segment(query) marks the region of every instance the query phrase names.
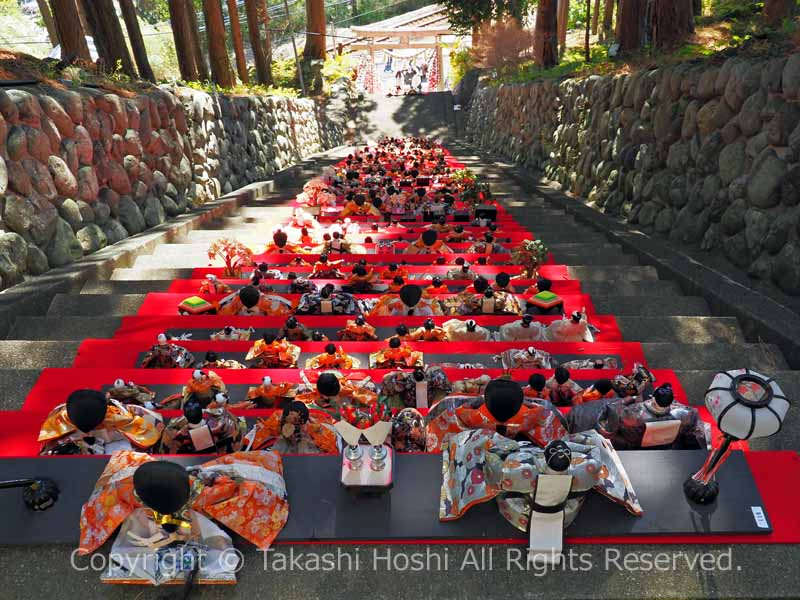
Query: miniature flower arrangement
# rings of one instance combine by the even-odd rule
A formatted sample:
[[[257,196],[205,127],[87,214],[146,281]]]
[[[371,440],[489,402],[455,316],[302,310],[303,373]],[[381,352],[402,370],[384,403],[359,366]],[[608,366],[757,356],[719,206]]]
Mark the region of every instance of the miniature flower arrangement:
[[[512,250],[511,263],[523,266],[523,278],[532,279],[536,277],[538,267],[546,261],[549,254],[549,248],[540,240],[525,240]]]
[[[212,243],[208,250],[208,256],[210,260],[221,259],[225,264],[223,277],[240,278],[243,269],[254,265],[253,251],[242,243],[234,240],[230,240],[226,238],[221,238]]]

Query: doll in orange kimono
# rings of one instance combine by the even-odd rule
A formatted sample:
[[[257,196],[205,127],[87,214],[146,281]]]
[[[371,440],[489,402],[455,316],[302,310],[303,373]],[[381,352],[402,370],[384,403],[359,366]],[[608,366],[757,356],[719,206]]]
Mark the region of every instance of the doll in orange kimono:
[[[424,296],[422,288],[412,283],[401,287],[399,294],[386,294],[380,298],[369,313],[369,317],[394,316],[432,316],[443,315],[442,307],[437,299]]]
[[[380,217],[381,215],[380,211],[371,202],[367,202],[366,197],[362,194],[354,194],[348,201],[340,214],[340,217],[359,216],[371,216]]]
[[[322,254],[314,264],[309,279],[343,279],[344,277],[343,273],[339,270],[339,267],[344,261],[330,261],[328,254]]]
[[[247,450],[271,449],[282,454],[338,454],[340,450],[339,436],[334,428],[335,420],[325,413],[317,411],[311,413],[305,403],[296,400],[288,404],[283,411],[276,411],[268,418],[259,420],[244,438],[248,443]]]
[[[299,347],[284,339],[279,340],[274,334],[264,334],[261,340],[257,340],[248,352],[245,360],[252,363],[254,368],[271,369],[288,369],[295,368],[301,351]]]
[[[423,353],[412,349],[401,341],[398,337],[394,337],[389,340],[389,347],[374,353],[370,354],[370,368],[379,369],[410,368],[424,366],[424,360]]]
[[[293,315],[286,320],[284,325],[278,332],[277,338],[283,340],[287,340],[291,342],[298,341],[308,341],[311,339],[312,333],[307,327],[300,323],[298,321]]]
[[[309,252],[300,244],[290,243],[288,240],[288,236],[283,230],[279,230],[274,233],[272,242],[268,243],[264,251],[264,254],[308,254]]]
[[[120,528],[102,575],[103,582],[159,585],[180,584],[187,593],[192,583],[207,584],[234,584],[241,564],[237,559],[231,536],[213,521],[217,521],[263,551],[267,551],[286,523],[289,509],[281,457],[275,452],[239,452],[222,456],[203,464],[187,468],[175,462],[157,460],[143,453],[124,451],[111,456],[81,512],[79,555],[87,555],[97,551]]]
[[[427,295],[446,294],[450,292],[448,286],[443,283],[441,278],[437,276],[433,277],[431,285],[425,288],[424,292]]]
[[[427,318],[422,327],[417,328],[409,334],[409,341],[424,342],[438,342],[447,341],[447,332],[442,327],[436,326],[433,319]]]
[[[359,360],[348,355],[341,346],[336,346],[333,344],[327,344],[323,353],[306,360],[305,368],[316,369],[350,369],[359,368],[360,364]]]
[[[204,281],[201,284],[198,293],[200,295],[229,294],[233,291],[230,286],[224,283],[220,282],[217,276],[213,274],[207,274]]]
[[[568,434],[562,416],[556,411],[537,405],[525,406],[523,388],[518,383],[505,379],[498,379],[491,382],[486,388],[483,396],[448,396],[432,407],[427,418],[427,452],[437,452],[450,436],[468,430],[486,430],[492,433],[498,433],[512,439],[524,438],[544,448],[551,441],[560,439]]]
[[[154,447],[160,440],[164,425],[161,415],[142,406],[134,405],[125,405],[113,400],[109,401],[103,393],[95,390],[77,390],[70,394],[65,404],[58,405],[50,413],[41,427],[38,439],[42,444],[40,455],[110,454],[116,451],[133,449],[146,451]]]
[[[550,397],[550,391],[547,387],[547,380],[543,374],[535,373],[530,376],[528,380],[528,385],[523,388],[524,395],[526,403],[530,404],[538,400],[545,400],[549,401]]]
[[[551,401],[557,406],[565,407],[572,405],[574,400],[583,390],[581,386],[571,379],[570,369],[560,366],[555,369],[554,374],[547,382],[548,393]]]
[[[352,320],[348,320],[344,329],[340,330],[337,335],[339,340],[344,341],[354,341],[358,342],[369,341],[374,341],[378,339],[375,328],[371,325],[367,323],[363,316],[359,316]]]
[[[407,247],[404,252],[406,254],[435,254],[452,253],[452,251],[442,240],[438,239],[438,233],[433,230],[425,230],[421,236]]]
[[[593,384],[576,394],[572,399],[571,406],[576,406],[582,404],[595,401],[602,400],[619,399],[617,391],[614,387],[612,381],[604,378],[598,380]]]
[[[193,373],[191,378],[184,386],[181,393],[169,396],[160,403],[159,408],[182,408],[190,397],[194,398],[205,408],[214,401],[218,394],[223,394],[227,393],[227,388],[221,377],[212,370],[196,369]]]
[[[367,293],[372,291],[374,283],[379,280],[373,269],[360,264],[354,267],[347,281],[347,285],[350,293]]]
[[[230,405],[231,408],[242,409],[268,409],[277,408],[282,404],[285,399],[293,398],[295,393],[295,385],[290,383],[273,383],[271,376],[264,376],[260,385],[249,388],[244,401]]]
[[[407,267],[399,265],[396,263],[392,263],[380,274],[380,278],[384,280],[392,280],[396,277],[400,277],[406,280],[409,278],[409,272]]]
[[[232,294],[220,301],[217,311],[218,315],[227,316],[289,316],[292,312],[293,306],[290,301],[280,296],[262,293],[255,287],[248,285],[243,288],[237,293]]]
[[[357,385],[337,372],[325,372],[320,374],[315,385],[307,384],[298,392],[296,399],[303,402],[312,410],[319,410],[328,414],[335,420],[346,419],[354,425],[358,424],[351,421],[351,417],[360,413],[367,414],[376,408],[378,401],[378,394],[368,378]]]

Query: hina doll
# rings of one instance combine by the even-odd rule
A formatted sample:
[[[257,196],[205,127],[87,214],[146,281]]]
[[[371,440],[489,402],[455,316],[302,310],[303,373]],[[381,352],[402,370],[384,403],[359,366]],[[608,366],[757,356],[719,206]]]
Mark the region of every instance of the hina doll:
[[[415,408],[410,407],[400,410],[392,419],[391,442],[393,449],[397,452],[412,452],[421,453],[426,451],[426,429],[425,420],[421,413]]]
[[[441,278],[437,276],[432,278],[432,282],[430,286],[426,287],[424,291],[426,295],[448,294],[449,290],[448,286],[443,283]]]
[[[290,383],[274,383],[270,376],[264,376],[260,385],[248,389],[244,402],[234,406],[234,408],[251,409],[268,409],[280,407],[284,400],[294,396],[294,385]]]
[[[451,232],[447,235],[446,240],[449,243],[463,243],[469,240],[469,235],[464,229],[463,225],[456,225]]]
[[[123,450],[112,455],[81,511],[79,555],[87,555],[96,551],[120,528],[111,548],[108,567],[102,579],[108,583],[183,584],[186,592],[192,583],[235,583],[240,564],[228,557],[235,556],[231,536],[212,521],[215,520],[263,551],[267,551],[288,520],[288,503],[281,458],[274,452],[241,452],[222,456],[198,466],[185,468],[176,463],[156,460],[145,454]]]
[[[232,294],[220,301],[217,311],[219,315],[228,316],[289,316],[292,312],[292,303],[285,298],[275,295],[261,293],[257,288],[247,285],[237,293]]]
[[[545,546],[539,550],[547,554],[560,550],[560,537],[557,542],[550,536],[560,536],[561,530],[573,522],[590,491],[594,490],[625,508],[633,515],[640,516],[643,512],[628,476],[617,453],[601,435],[593,431],[573,435],[563,440],[553,440],[543,448],[538,448],[525,441],[519,442],[492,431],[466,431],[450,437],[443,448],[443,479],[440,504],[440,521],[460,519],[473,505],[496,499],[500,513],[515,527],[524,532],[531,531],[533,544],[537,543],[537,533],[543,537]],[[556,521],[559,531],[544,534],[552,519],[540,524],[538,515],[562,514]],[[557,495],[553,480],[543,475],[569,477],[566,488]],[[548,486],[541,490],[536,488],[544,484]]]
[[[395,331],[394,334],[386,338],[385,341],[388,342],[395,336],[403,342],[407,341],[409,337],[410,332],[408,328],[405,324],[401,323],[395,327]]]
[[[604,369],[615,370],[619,369],[619,365],[618,360],[614,357],[606,357],[604,358],[594,358],[576,359],[562,363],[563,368],[578,370],[597,370]]]
[[[484,240],[473,243],[468,249],[467,253],[472,254],[494,254],[505,253],[506,249],[495,241],[494,236],[487,232],[484,236]]]
[[[298,277],[294,273],[290,273],[289,276],[290,281],[289,286],[289,294],[295,294],[300,295],[317,291],[317,286],[309,279]]]
[[[143,356],[140,368],[163,369],[192,368],[195,363],[195,357],[190,351],[185,348],[169,342],[166,335],[162,333],[157,336],[157,343],[150,348]]]
[[[347,202],[340,215],[340,217],[345,217],[354,216],[365,217],[370,216],[377,217],[381,216],[380,210],[374,206],[372,202],[367,202],[366,197],[362,194],[356,194]]]
[[[456,342],[489,341],[493,341],[492,333],[487,329],[479,325],[473,320],[450,319],[443,324],[442,327],[446,333],[447,341]]]
[[[455,263],[458,267],[448,271],[444,277],[448,280],[458,280],[462,281],[473,280],[478,276],[471,268],[470,264],[465,261],[462,256],[456,259]]]
[[[396,277],[400,277],[405,280],[409,278],[409,272],[407,267],[398,265],[397,263],[392,263],[385,269],[384,269],[380,275],[380,279],[387,280],[392,280]]]
[[[526,314],[518,321],[504,324],[499,327],[499,337],[501,341],[540,341],[542,338],[542,325],[534,321],[532,315]]]
[[[523,349],[509,349],[502,352],[495,358],[501,362],[504,369],[548,369],[552,368],[552,362],[551,355],[545,351],[531,346]]]
[[[314,264],[310,275],[309,276],[310,279],[343,279],[344,277],[343,273],[338,269],[343,263],[343,261],[331,261],[327,254],[322,254]]]
[[[363,247],[353,244],[343,236],[342,232],[334,230],[329,236],[325,234],[324,238],[324,243],[320,246],[314,249],[314,253],[325,254],[331,254],[335,253],[346,254],[364,254],[367,252]]]
[[[201,283],[198,294],[202,295],[229,294],[233,291],[230,286],[222,282],[220,282],[217,276],[213,274],[207,274],[204,281]]]
[[[359,368],[360,364],[359,360],[348,355],[341,346],[336,346],[333,344],[327,344],[323,353],[308,359],[305,365],[305,369],[323,369],[346,370]]]
[[[374,341],[378,339],[375,328],[366,322],[363,316],[359,315],[356,319],[347,321],[344,329],[338,331],[337,336],[340,341],[353,341],[357,342],[370,341]]]
[[[514,295],[501,291],[496,292],[491,289],[487,280],[479,277],[474,280],[474,292],[467,290],[448,300],[447,304],[450,314],[463,315],[490,314],[503,314],[522,315],[521,306]]]
[[[251,327],[245,328],[238,328],[231,326],[225,326],[222,330],[215,332],[210,335],[210,339],[213,341],[249,341],[251,336],[255,330]]]
[[[299,315],[352,315],[358,314],[362,311],[358,300],[351,294],[343,292],[337,292],[332,284],[327,284],[318,292],[313,292],[305,294],[299,300],[295,313]]]
[[[156,408],[154,403],[157,393],[144,386],[137,385],[132,381],[126,382],[119,377],[110,388],[106,392],[106,398],[110,401],[115,401],[122,404],[131,404],[143,406],[149,409]]]
[[[264,255],[275,254],[307,254],[308,252],[302,245],[289,242],[287,233],[281,230],[277,230],[273,235],[272,242],[268,243],[263,253]]]
[[[386,374],[381,384],[381,396],[391,408],[401,408],[405,407],[420,408],[425,408],[437,402],[452,391],[452,386],[444,370],[437,366],[416,367],[413,372],[396,370]],[[420,399],[420,393],[425,397]]]
[[[564,437],[567,433],[559,413],[539,405],[526,406],[521,385],[506,379],[497,379],[488,384],[482,396],[448,396],[432,407],[427,417],[427,447],[429,452],[437,452],[450,437],[466,430],[484,430],[491,433],[498,433],[513,439],[520,437],[526,438],[541,446],[545,446],[551,441]]]
[[[246,369],[245,365],[233,359],[221,359],[215,351],[208,351],[205,356],[200,368],[208,370],[222,370],[226,369],[237,370]]]
[[[208,454],[215,453],[228,454],[241,450],[246,427],[244,417],[236,417],[224,407],[213,409],[203,409],[201,403],[193,399],[183,405],[183,415],[170,420],[162,433],[161,454]]]
[[[511,284],[511,279],[510,275],[504,272],[501,272],[496,275],[494,284],[492,286],[493,291],[501,291],[513,294],[515,293],[515,288]]]
[[[447,234],[452,231],[453,227],[447,223],[446,216],[438,216],[433,223],[432,223],[426,228],[435,231],[439,234]],[[463,232],[463,226],[462,229]]]
[[[404,251],[404,254],[441,254],[452,253],[452,251],[443,241],[438,238],[438,233],[433,230],[426,230],[421,234],[419,238],[407,246]]]
[[[298,322],[298,321],[294,316],[290,316],[286,321],[283,327],[279,331],[277,335],[277,339],[282,340],[287,340],[291,342],[308,341],[311,339],[311,331],[305,326]]]
[[[436,316],[444,314],[438,301],[432,298],[424,298],[422,289],[418,286],[410,284],[404,286],[397,295],[391,294],[382,296],[369,313],[369,317],[394,316]]]
[[[162,417],[157,413],[141,406],[133,404],[125,405],[114,400],[109,401],[103,393],[95,390],[78,390],[71,393],[64,404],[56,406],[49,414],[40,429],[38,440],[42,444],[40,455],[110,454],[118,450],[138,449],[146,452],[158,443],[164,426]]]
[[[617,391],[614,387],[612,381],[604,378],[598,380],[587,388],[582,390],[572,398],[572,406],[577,406],[589,402],[594,402],[607,399],[614,400],[619,398]]]
[[[214,401],[218,394],[224,394],[228,392],[225,384],[221,378],[214,371],[202,369],[196,369],[193,373],[191,378],[184,386],[181,393],[172,395],[164,399],[160,406],[161,408],[177,406],[183,407],[190,398],[195,399],[202,407],[206,407]]]
[[[275,412],[267,418],[259,420],[245,437],[248,443],[247,450],[255,450],[270,448],[282,454],[338,454],[340,450],[339,438],[334,426],[334,419],[324,413],[316,411],[312,414],[304,402],[292,401],[281,411]]]
[[[584,390],[581,386],[571,379],[570,369],[560,366],[556,368],[552,377],[548,379],[546,386],[548,390],[549,400],[559,407],[572,406],[574,398]]]
[[[348,291],[352,293],[368,293],[372,291],[375,283],[378,279],[373,270],[359,264],[354,267],[347,281]]]
[[[472,378],[465,378],[452,382],[452,394],[462,396],[482,396],[487,386],[492,380],[489,375],[484,374],[478,377]]]
[[[564,317],[560,320],[555,321],[543,329],[542,336],[543,341],[564,342],[594,342],[593,328],[587,321],[585,309],[582,311],[574,311],[569,318]]]
[[[368,422],[367,426],[382,419],[375,418],[378,414],[390,416],[386,410],[378,405],[378,395],[374,386],[368,378],[361,381],[357,384],[347,379],[340,373],[328,371],[320,374],[315,385],[308,382],[298,390],[296,400],[303,402],[312,410],[324,411],[336,421],[345,420],[355,426],[359,426],[364,422]]]
[[[394,337],[389,340],[388,347],[371,354],[369,358],[370,362],[370,368],[377,369],[388,369],[401,368],[422,367],[424,363],[423,353],[412,349],[398,338]]]
[[[523,388],[523,392],[526,403],[538,403],[538,401],[544,400],[549,401],[550,397],[550,391],[547,387],[547,379],[541,373],[533,373],[528,380],[528,385]]]
[[[399,294],[400,290],[405,286],[405,279],[399,276],[395,276],[391,281],[388,286],[387,291],[388,294]]]
[[[614,448],[621,450],[654,449],[706,449],[709,441],[704,423],[699,416],[697,409],[675,402],[671,385],[667,383],[656,389],[653,397],[639,401],[633,398],[622,399],[606,404],[598,418],[596,429],[613,444]]]
[[[429,318],[424,322],[423,326],[411,331],[408,337],[409,341],[422,342],[439,342],[448,341],[447,332],[444,328],[436,326],[434,320]]]
[[[279,280],[283,278],[282,274],[278,269],[270,269],[269,264],[261,262],[257,265],[255,270],[250,275],[250,279],[256,278],[264,280]]]
[[[614,377],[612,382],[617,393],[620,397],[631,397],[636,396],[643,397],[652,395],[653,391],[653,386],[656,380],[652,372],[639,362],[634,363],[633,372],[629,375],[619,374]]]
[[[270,369],[288,369],[295,368],[301,352],[300,348],[285,339],[279,339],[273,334],[264,334],[261,340],[257,340],[248,352],[245,359],[252,364],[253,368]]]

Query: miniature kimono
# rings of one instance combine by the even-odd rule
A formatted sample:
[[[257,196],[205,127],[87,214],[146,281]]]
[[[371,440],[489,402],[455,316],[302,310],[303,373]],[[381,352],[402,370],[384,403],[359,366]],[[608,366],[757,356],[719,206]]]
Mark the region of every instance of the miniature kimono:
[[[430,406],[437,402],[452,391],[452,386],[445,372],[439,366],[431,366],[423,368],[416,368],[413,372],[403,371],[394,371],[385,375],[381,384],[381,396],[391,408],[402,408],[407,407],[418,408]],[[419,394],[424,394],[424,403],[420,402]]]
[[[456,260],[457,265],[461,260],[461,265],[457,268],[448,270],[444,278],[448,280],[471,281],[473,280],[479,275],[472,270],[469,264],[463,261],[463,257]]]
[[[422,327],[419,327],[410,332],[408,337],[409,341],[422,342],[439,342],[448,341],[447,332],[444,328],[436,326],[432,319],[427,319]]]
[[[304,294],[300,299],[294,314],[301,315],[356,315],[362,312],[360,303],[353,294],[335,291],[332,285],[328,284],[322,288],[319,292],[312,292]]]
[[[552,360],[550,354],[544,351],[531,346],[524,349],[509,349],[502,352],[497,358],[501,363],[504,369],[548,369],[552,368]]]
[[[403,254],[448,254],[453,252],[442,240],[438,239],[438,233],[433,230],[426,230],[421,234],[419,238],[406,247]]]
[[[359,342],[366,341],[374,341],[378,339],[375,328],[366,322],[362,316],[358,316],[355,320],[347,320],[346,324],[344,329],[340,330],[337,334],[338,339],[342,341],[355,341]]]
[[[133,404],[143,406],[150,409],[156,408],[154,403],[157,393],[144,386],[137,385],[132,381],[126,382],[122,379],[116,379],[113,385],[106,392],[106,396],[109,400],[113,400],[123,404]]]
[[[228,369],[235,370],[239,370],[248,368],[244,364],[232,359],[221,359],[216,352],[208,351],[205,356],[203,361],[200,366],[201,369],[214,370],[224,370]]]
[[[344,274],[338,269],[343,263],[343,261],[331,261],[327,254],[323,254],[319,257],[318,261],[314,263],[309,279],[344,279]]]
[[[548,392],[549,400],[557,406],[571,406],[575,397],[579,395],[583,390],[581,386],[571,379],[569,369],[562,367],[557,367],[553,376],[548,379],[546,386]]]
[[[160,404],[160,408],[173,407],[177,406],[181,408],[188,402],[190,398],[197,402],[204,408],[214,402],[218,394],[223,394],[227,393],[227,388],[221,377],[211,370],[198,369],[193,372],[191,379],[184,386],[181,393],[171,395],[164,399]]]
[[[225,326],[222,330],[215,332],[210,335],[210,339],[213,341],[249,341],[255,330],[251,326],[246,329],[233,327],[234,326]]]
[[[278,408],[284,400],[294,396],[295,385],[290,383],[273,383],[272,377],[266,376],[262,379],[262,383],[257,386],[249,388],[244,401],[230,406],[233,408],[240,408],[249,409]]]
[[[403,408],[392,419],[391,443],[394,450],[398,452],[415,452],[420,453],[426,451],[426,429],[425,420],[421,413],[414,408]]]
[[[244,435],[247,429],[244,417],[236,417],[224,407],[204,410],[198,402],[191,402],[184,405],[182,416],[171,419],[163,431],[161,443],[161,452],[165,454],[221,453],[228,454],[242,449]]]
[[[465,291],[447,300],[448,314],[461,315],[500,314],[522,315],[522,308],[514,295],[506,292],[497,292],[487,289],[476,293]]]
[[[577,370],[605,369],[614,370],[619,369],[619,361],[614,357],[607,357],[603,358],[595,359],[590,358],[582,359],[577,359],[563,363],[562,366],[568,369]]]
[[[298,388],[296,400],[304,403],[312,410],[323,411],[332,417],[335,421],[344,420],[357,427],[368,426],[379,420],[387,420],[390,416],[387,410],[378,403],[378,394],[374,385],[368,378],[357,383],[349,380],[340,373],[330,371],[319,374],[317,382],[313,385],[309,382]]]
[[[412,349],[396,337],[389,340],[389,347],[370,354],[370,368],[377,369],[388,369],[401,368],[420,367],[424,365],[424,360],[423,353]]]
[[[351,369],[355,369],[360,367],[360,361],[357,359],[348,355],[341,346],[336,346],[333,344],[328,344],[325,348],[325,352],[306,360],[305,368],[310,369],[332,369],[337,370],[342,369],[346,370]]]
[[[95,390],[78,390],[70,394],[66,403],[56,406],[49,414],[40,429],[38,441],[42,443],[40,455],[82,454],[110,454],[118,450],[135,449],[145,451],[154,447],[159,441],[164,425],[161,415],[144,407],[133,404],[125,405],[113,400],[109,401],[103,393]]]
[[[175,463],[156,460],[145,454],[127,451],[115,453],[110,459],[81,512],[80,556],[96,552],[120,527],[110,552],[110,561],[102,580],[108,583],[141,583],[155,585],[192,582],[204,583],[235,583],[238,564],[224,558],[234,552],[231,537],[211,520],[216,520],[263,551],[267,551],[288,520],[288,503],[281,458],[274,452],[235,453],[219,457],[202,465],[186,469]]]
[[[431,408],[427,417],[428,451],[434,452],[439,450],[449,437],[462,431],[474,429],[485,429],[493,432],[499,431],[512,438],[525,437],[538,445],[543,446],[555,439],[560,439],[567,434],[558,412],[539,406],[526,406],[521,388],[518,384],[507,380],[494,380],[487,386],[482,396],[448,396]]]
[[[465,378],[452,382],[452,395],[475,396],[481,395],[484,393],[485,389],[491,381],[491,377],[485,374],[475,378]]]
[[[446,333],[447,340],[453,342],[492,341],[493,337],[491,331],[479,325],[473,320],[450,319],[443,324],[442,328]]]
[[[276,339],[274,335],[269,334],[265,334],[263,339],[256,341],[247,354],[245,360],[249,362],[252,361],[255,368],[269,369],[284,369],[295,368],[302,349],[297,346],[284,339]]]
[[[424,297],[422,289],[418,286],[411,284],[404,286],[397,295],[393,294],[383,295],[369,312],[369,317],[396,316],[421,316],[425,317],[442,315],[443,313],[440,303],[436,299]]]
[[[312,414],[303,402],[295,401],[287,405],[282,412],[275,412],[268,418],[259,420],[246,436],[247,450],[270,448],[282,454],[338,454],[341,446],[337,432],[333,426],[335,421],[329,415],[316,411]]]
[[[540,341],[544,339],[544,326],[540,323],[534,321],[531,315],[525,314],[519,321],[503,324],[499,329],[499,340],[504,341]]]
[[[267,255],[272,254],[305,254],[310,253],[300,244],[296,244],[288,241],[288,235],[284,232],[279,230],[274,233],[272,242],[268,243],[264,250],[263,254]]]
[[[291,314],[293,307],[290,301],[280,296],[262,293],[254,287],[247,285],[237,293],[232,294],[220,301],[217,311],[219,315],[228,316],[287,316]]]
[[[670,384],[665,384],[656,389],[654,397],[644,400],[627,398],[606,404],[598,419],[596,428],[604,437],[608,438],[617,450],[633,450],[645,448],[656,449],[706,449],[708,441],[705,425],[699,416],[697,409],[675,402]]]
[[[517,442],[494,432],[480,431],[464,431],[449,438],[443,448],[443,479],[440,504],[440,521],[459,519],[474,505],[496,499],[500,513],[512,525],[523,532],[527,532],[536,511],[551,512],[540,508],[540,504],[536,501],[536,485],[541,475],[563,475],[572,478],[563,506],[563,527],[568,527],[573,522],[590,491],[594,490],[627,509],[632,515],[639,516],[644,513],[617,453],[601,435],[593,431],[572,435],[562,441],[558,440],[544,448],[538,448],[527,442]]]
[[[230,286],[222,282],[220,282],[217,276],[213,274],[207,274],[205,279],[201,284],[197,294],[202,295],[229,294],[233,291]]]
[[[374,284],[379,280],[373,269],[360,265],[356,265],[347,280],[347,290],[351,293],[359,293],[361,294],[373,292]]]
[[[153,345],[143,356],[140,368],[164,369],[187,368],[192,368],[195,363],[195,356],[187,349],[175,344],[169,343],[166,335],[162,333],[158,335],[157,344]]]
[[[298,322],[296,318],[292,316],[287,319],[283,327],[279,331],[277,335],[277,339],[282,340],[286,340],[291,342],[302,341],[310,341],[312,332],[307,327]]]

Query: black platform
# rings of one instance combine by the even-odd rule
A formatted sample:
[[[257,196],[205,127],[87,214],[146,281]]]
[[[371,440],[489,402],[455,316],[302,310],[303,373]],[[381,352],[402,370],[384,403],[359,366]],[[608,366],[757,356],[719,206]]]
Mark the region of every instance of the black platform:
[[[526,537],[502,518],[494,502],[474,507],[458,521],[443,523],[438,520],[442,457],[437,454],[397,455],[394,489],[380,498],[351,497],[339,484],[340,457],[285,456],[285,474],[290,504],[290,519],[278,539],[285,542],[302,541],[331,542],[349,540],[364,541],[497,539]],[[643,517],[632,516],[626,510],[594,492],[590,494],[577,519],[568,530],[568,535],[586,537],[655,535],[768,534],[772,529],[757,527],[751,508],[764,505],[742,452],[734,452],[721,470],[718,478],[722,491],[716,503],[706,508],[692,504],[682,494],[682,482],[703,463],[706,453],[702,451],[628,451],[620,454],[645,512]],[[108,459],[102,457],[54,457],[0,460],[0,480],[35,476],[53,478],[62,490],[61,498],[55,507],[43,513],[35,513],[25,510],[20,489],[0,490],[0,545],[50,544],[59,543],[77,545],[79,534],[79,513]],[[183,464],[195,464],[207,461],[208,457],[189,457],[178,460]]]

